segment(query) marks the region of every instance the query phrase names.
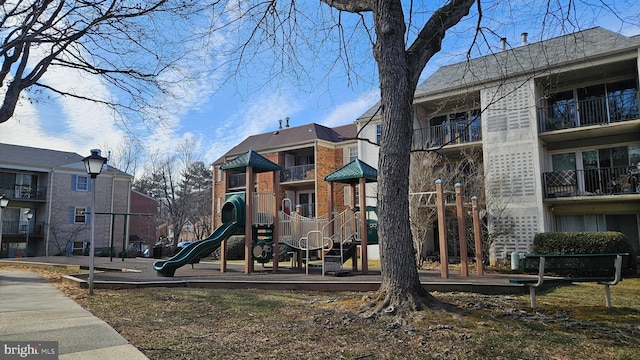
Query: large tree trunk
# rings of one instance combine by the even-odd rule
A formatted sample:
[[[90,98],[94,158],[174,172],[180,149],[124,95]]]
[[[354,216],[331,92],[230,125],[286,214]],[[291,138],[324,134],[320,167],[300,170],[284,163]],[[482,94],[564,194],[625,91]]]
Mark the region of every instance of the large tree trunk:
[[[382,284],[377,296],[378,303],[375,311],[400,312],[420,309],[426,304],[434,302],[434,298],[421,287],[415,260],[409,221],[409,206],[408,199],[410,154],[412,137],[413,97],[417,83],[408,63],[404,40],[405,26],[401,2],[396,0],[377,0],[374,9],[374,16],[377,39],[374,49],[374,55],[378,65],[381,95],[382,119],[378,171],[378,182],[379,234],[382,246],[381,250]]]

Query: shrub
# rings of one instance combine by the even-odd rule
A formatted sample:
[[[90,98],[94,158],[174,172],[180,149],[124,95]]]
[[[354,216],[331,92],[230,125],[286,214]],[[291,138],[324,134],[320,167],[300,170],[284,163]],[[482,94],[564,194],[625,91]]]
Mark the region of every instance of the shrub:
[[[245,238],[242,234],[242,236],[232,236],[227,239],[226,252],[227,256],[227,260],[240,260],[244,259],[244,254]],[[220,253],[221,249],[219,248],[213,252],[212,256],[216,259],[220,259]]]
[[[632,275],[636,273],[636,258],[630,242],[623,233],[617,232],[551,232],[536,234],[534,238],[533,251],[536,254],[594,254],[627,253],[631,255],[623,257],[623,273],[626,275]]]

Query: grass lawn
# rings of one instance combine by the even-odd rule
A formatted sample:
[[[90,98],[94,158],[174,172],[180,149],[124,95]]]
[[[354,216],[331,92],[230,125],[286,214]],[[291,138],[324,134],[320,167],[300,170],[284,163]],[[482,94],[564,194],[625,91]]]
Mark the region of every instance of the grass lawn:
[[[95,296],[87,297],[86,290],[62,286],[56,269],[32,269],[43,273],[78,303],[108,323],[151,359],[221,359],[240,358],[263,359],[640,359],[640,278],[626,279],[611,289],[614,308],[608,310],[604,305],[604,291],[601,285],[585,283],[558,288],[538,296],[538,309],[528,308],[529,296],[498,295],[494,296],[465,293],[433,293],[438,299],[456,306],[453,311],[425,310],[401,319],[393,316],[366,318],[360,315],[360,307],[369,293],[322,293],[294,291],[224,290],[165,288],[122,290],[96,290]]]

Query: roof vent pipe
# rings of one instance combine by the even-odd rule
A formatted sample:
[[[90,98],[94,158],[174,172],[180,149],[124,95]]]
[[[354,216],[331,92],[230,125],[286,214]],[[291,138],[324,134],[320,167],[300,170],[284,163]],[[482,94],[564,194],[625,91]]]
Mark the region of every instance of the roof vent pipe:
[[[528,33],[527,32],[523,32],[521,35],[521,40],[522,38],[521,45],[523,46],[528,45],[527,39],[528,35]]]
[[[500,39],[501,46],[501,50],[506,50],[506,46],[507,38],[504,37]]]
[[[285,127],[288,128],[289,128],[289,117],[286,117],[285,120]]]
[[[278,129],[282,129],[282,119],[279,119],[278,122],[279,122],[279,126]]]

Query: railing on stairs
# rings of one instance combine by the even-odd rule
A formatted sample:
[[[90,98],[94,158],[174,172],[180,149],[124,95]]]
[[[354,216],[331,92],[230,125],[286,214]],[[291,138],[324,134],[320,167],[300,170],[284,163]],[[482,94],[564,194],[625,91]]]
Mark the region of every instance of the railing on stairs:
[[[306,252],[307,270],[308,275],[309,252],[315,250],[320,250],[323,252],[322,271],[323,276],[328,271],[337,271],[341,270],[345,260],[344,255],[345,252],[344,243],[349,242],[357,242],[360,238],[359,226],[360,212],[354,212],[351,208],[335,215],[332,221],[329,221],[327,216],[312,218],[308,218],[295,213],[288,214],[284,211],[280,211],[279,216],[278,230],[279,242],[304,251]],[[339,265],[335,268],[338,261],[331,262],[331,265],[327,265],[326,258],[339,257]],[[327,255],[326,253],[337,246],[340,254],[341,255]],[[283,201],[282,209],[287,209],[289,204]],[[331,266],[331,270],[327,268]]]
[[[322,231],[315,230],[308,232],[307,236],[300,238],[298,247],[306,252],[305,259],[306,257],[306,274],[308,274],[310,255],[310,250],[317,250],[326,251],[330,250],[333,246],[333,242],[331,237],[324,237]],[[325,267],[324,256],[323,258],[322,274],[324,275],[325,271]]]

